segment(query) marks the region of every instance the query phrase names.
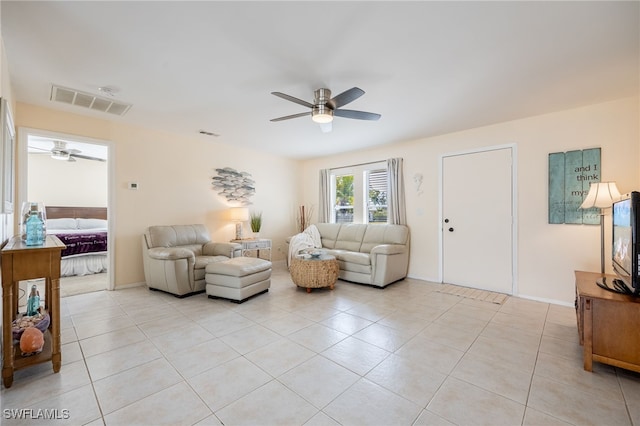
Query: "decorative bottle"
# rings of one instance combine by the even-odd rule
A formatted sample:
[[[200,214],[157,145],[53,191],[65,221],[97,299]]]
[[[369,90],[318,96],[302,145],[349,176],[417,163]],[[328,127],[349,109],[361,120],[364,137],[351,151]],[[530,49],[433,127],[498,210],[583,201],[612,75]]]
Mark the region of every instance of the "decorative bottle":
[[[40,245],[44,244],[44,222],[41,218],[38,211],[38,206],[36,203],[32,203],[28,219],[26,221],[26,246],[33,246]]]
[[[32,285],[31,292],[27,302],[27,316],[33,316],[38,314],[39,312],[38,310],[40,306],[40,299],[38,290],[36,285]]]

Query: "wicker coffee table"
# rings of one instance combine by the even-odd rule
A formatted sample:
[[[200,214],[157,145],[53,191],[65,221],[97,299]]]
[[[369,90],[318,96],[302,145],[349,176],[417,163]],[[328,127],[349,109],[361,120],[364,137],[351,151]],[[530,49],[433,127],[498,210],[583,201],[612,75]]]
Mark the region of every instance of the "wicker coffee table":
[[[299,287],[306,288],[308,294],[312,288],[320,288],[329,287],[332,291],[337,280],[339,268],[338,262],[334,256],[324,254],[318,257],[294,257],[291,262],[290,271],[293,282]]]

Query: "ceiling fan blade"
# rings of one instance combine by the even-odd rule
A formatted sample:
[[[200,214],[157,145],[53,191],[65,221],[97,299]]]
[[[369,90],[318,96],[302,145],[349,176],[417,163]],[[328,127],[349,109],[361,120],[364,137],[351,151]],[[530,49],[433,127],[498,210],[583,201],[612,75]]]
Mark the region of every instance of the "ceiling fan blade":
[[[70,154],[70,159],[73,158],[78,158],[82,159],[98,161],[102,162],[106,162],[106,159],[104,159],[96,157],[89,156],[76,154]]]
[[[365,92],[361,89],[357,87],[354,87],[337,95],[331,99],[328,103],[330,107],[334,110],[351,102],[352,102],[362,96]]]
[[[274,95],[284,99],[298,104],[309,108],[313,108],[314,105],[308,102],[294,97],[280,92],[272,92],[270,93]]]
[[[50,153],[51,151],[50,149],[37,147],[35,146],[28,146],[28,149],[31,149],[43,151],[45,153]]]
[[[345,118],[364,120],[370,120],[374,121],[379,119],[382,115],[374,113],[360,111],[350,110],[345,110],[339,109],[333,111],[334,116],[337,116]]]
[[[282,117],[281,117],[269,120],[273,122],[274,122],[286,120],[300,117],[307,116],[311,115],[311,111],[307,111],[309,112],[300,113]]]

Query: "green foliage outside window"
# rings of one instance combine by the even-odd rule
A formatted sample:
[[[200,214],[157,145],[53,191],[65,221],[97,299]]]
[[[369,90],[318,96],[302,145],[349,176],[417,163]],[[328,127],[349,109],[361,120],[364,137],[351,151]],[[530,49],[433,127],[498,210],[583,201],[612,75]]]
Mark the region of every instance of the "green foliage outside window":
[[[353,206],[354,202],[354,179],[353,175],[346,175],[342,176],[336,176],[336,204],[340,206]]]
[[[369,222],[383,222],[383,223],[387,221],[387,195],[385,191],[381,191],[376,189],[369,189],[369,197],[370,213]]]

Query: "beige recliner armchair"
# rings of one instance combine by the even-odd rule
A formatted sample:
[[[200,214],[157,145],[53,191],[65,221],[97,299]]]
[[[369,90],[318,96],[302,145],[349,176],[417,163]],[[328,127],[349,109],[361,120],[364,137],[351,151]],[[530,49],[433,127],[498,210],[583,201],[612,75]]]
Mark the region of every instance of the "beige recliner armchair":
[[[145,279],[147,285],[150,289],[164,291],[180,297],[187,296],[205,291],[205,268],[208,263],[223,261],[241,256],[241,245],[234,243],[222,243],[212,242],[207,228],[201,224],[191,225],[155,226],[149,227],[142,237],[142,247]]]

